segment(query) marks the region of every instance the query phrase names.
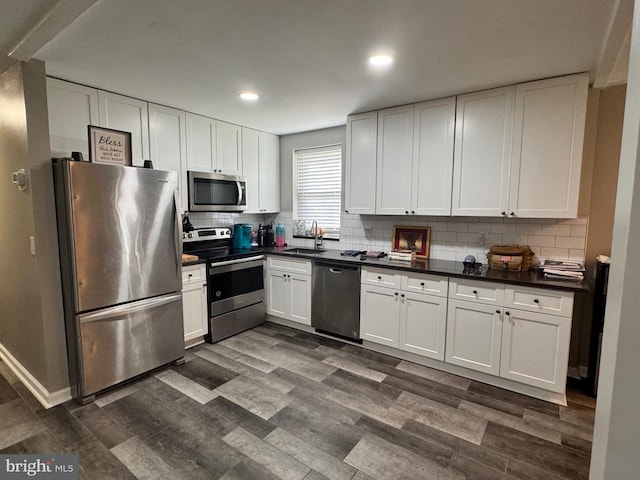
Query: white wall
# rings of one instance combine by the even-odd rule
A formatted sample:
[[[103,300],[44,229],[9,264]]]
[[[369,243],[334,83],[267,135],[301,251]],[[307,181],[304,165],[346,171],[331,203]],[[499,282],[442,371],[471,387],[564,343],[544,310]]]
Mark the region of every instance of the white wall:
[[[591,480],[616,480],[637,479],[640,471],[640,416],[638,412],[640,394],[639,353],[640,337],[638,273],[640,269],[640,256],[637,249],[640,244],[640,30],[640,2],[636,1],[634,14],[626,100],[612,245],[612,254],[604,332],[590,475]]]

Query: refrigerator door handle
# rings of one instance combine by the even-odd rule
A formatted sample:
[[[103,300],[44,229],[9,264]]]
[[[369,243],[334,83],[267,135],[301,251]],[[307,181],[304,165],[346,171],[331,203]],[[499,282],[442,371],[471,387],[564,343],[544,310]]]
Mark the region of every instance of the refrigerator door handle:
[[[181,266],[182,246],[182,224],[179,206],[178,191],[174,189],[174,199],[175,217],[176,225],[175,236],[176,256],[176,260],[179,267]]]
[[[153,307],[157,307],[177,301],[181,298],[181,293],[177,293],[160,297],[142,300],[101,310],[96,312],[92,312],[78,315],[79,322],[82,324],[92,322],[109,319],[114,317],[127,315]]]

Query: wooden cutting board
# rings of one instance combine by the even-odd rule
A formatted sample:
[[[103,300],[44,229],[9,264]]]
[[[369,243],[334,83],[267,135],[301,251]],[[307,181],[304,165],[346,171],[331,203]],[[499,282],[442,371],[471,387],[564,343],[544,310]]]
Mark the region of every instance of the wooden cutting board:
[[[195,255],[187,254],[182,254],[182,262],[187,262],[199,260],[199,257]]]

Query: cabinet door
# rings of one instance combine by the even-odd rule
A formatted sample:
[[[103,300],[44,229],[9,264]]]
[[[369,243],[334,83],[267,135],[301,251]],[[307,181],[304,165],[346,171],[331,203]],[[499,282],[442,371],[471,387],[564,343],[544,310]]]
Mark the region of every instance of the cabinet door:
[[[513,119],[515,88],[511,86],[487,91],[478,92],[457,97],[452,208],[452,215],[493,216],[506,215],[508,206],[508,187],[511,157],[511,146],[513,131]]]
[[[142,166],[145,159],[150,159],[149,150],[149,136],[148,107],[147,102],[124,96],[98,90],[100,126],[124,131],[131,132],[132,154],[133,166]]]
[[[260,146],[261,140],[260,136],[261,132],[248,128],[242,127],[242,144],[243,166],[246,176],[246,198],[247,204],[244,213],[260,213],[262,208],[260,204]]]
[[[307,325],[311,325],[311,277],[297,274],[287,274],[287,285],[288,318],[293,321]]]
[[[242,162],[242,140],[241,127],[236,125],[220,121],[216,121],[216,150],[217,170],[221,173],[233,175],[242,175],[243,171]]]
[[[378,145],[376,201],[376,214],[402,215],[411,213],[411,192],[410,188],[412,175],[414,106],[410,105],[382,110],[378,112]]]
[[[399,349],[443,361],[445,357],[445,336],[447,320],[447,298],[428,295],[401,292],[400,326]]]
[[[178,173],[178,183],[175,187],[180,191],[181,210],[188,210],[187,195],[186,164],[186,117],[184,111],[149,103],[150,143],[150,157],[156,169],[174,171]]]
[[[278,136],[260,131],[260,139],[259,150],[260,154],[259,177],[259,182],[260,208],[262,213],[276,213],[280,211],[280,140]],[[247,168],[243,166],[245,174],[249,174]]]
[[[182,292],[184,330],[184,338],[185,342],[204,335],[208,333],[207,310],[207,296],[205,283],[192,283],[184,286]]]
[[[50,137],[51,153],[53,157],[70,157],[72,151],[80,151],[85,159],[89,160],[88,135],[87,125],[99,125],[98,102],[98,90],[55,79],[47,78],[47,97]]]
[[[588,75],[581,74],[565,77],[555,78],[517,85],[516,92],[512,165],[510,188],[509,211],[520,217],[534,217],[575,218],[577,214],[588,86]]]
[[[376,165],[378,112],[369,112],[361,114],[348,116],[346,127],[346,158],[344,187],[345,191],[345,212],[353,214],[374,214],[376,206]]]
[[[448,308],[445,361],[449,363],[497,376],[500,371],[500,358],[502,327],[502,309],[494,306],[449,299]]]
[[[397,348],[399,344],[399,292],[393,289],[363,285],[361,288],[361,337],[364,340]]]
[[[411,207],[412,211],[419,215],[451,215],[451,190],[453,170],[454,139],[455,123],[455,110],[456,100],[454,96],[444,99],[415,104],[414,121],[412,183],[412,196]]]
[[[286,274],[282,272],[270,270],[266,269],[266,303],[267,313],[276,317],[287,318],[287,313],[286,309],[287,303],[287,291],[288,285],[286,282]]]
[[[502,350],[500,366],[500,376],[512,380],[559,393],[565,393],[571,326],[571,319],[544,314],[510,309],[507,316],[505,311],[502,338]]]
[[[216,123],[214,119],[193,114],[186,112],[186,119],[187,143],[187,170],[207,172],[216,170]]]

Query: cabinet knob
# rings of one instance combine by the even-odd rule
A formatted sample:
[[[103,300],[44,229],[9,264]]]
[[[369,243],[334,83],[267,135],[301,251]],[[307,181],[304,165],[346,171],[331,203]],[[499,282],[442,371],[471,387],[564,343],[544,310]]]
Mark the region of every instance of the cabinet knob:
[[[190,279],[193,275],[194,274],[188,274],[188,276]]]
[[[397,296],[398,296],[398,292],[394,292],[394,295]]]
[[[509,313],[511,312],[507,311],[506,310],[505,315],[509,316],[511,314]]]
[[[424,282],[420,282],[420,286],[424,286],[426,284]]]
[[[283,274],[283,278],[286,278],[288,276],[285,274]]]
[[[534,300],[533,298],[533,302],[537,304],[539,303],[539,299],[535,298]]]
[[[405,214],[409,214],[409,211],[407,210],[405,210]]]
[[[349,213],[349,211],[347,210],[345,210],[345,213]]]
[[[405,296],[405,294],[401,294],[401,297],[404,298]]]
[[[498,308],[496,311],[497,314],[500,314],[501,312]]]
[[[506,216],[506,212],[504,211],[502,211],[501,214],[502,216]]]
[[[377,277],[379,281],[380,280],[382,279],[382,276],[379,276]]]
[[[510,212],[510,216],[515,216],[515,213],[514,212]]]
[[[415,210],[414,212],[412,209],[411,214],[415,214]]]
[[[207,283],[204,283],[203,286],[203,288],[207,287]]]
[[[477,290],[473,290],[473,292],[471,292],[475,295],[478,295],[478,291]]]

